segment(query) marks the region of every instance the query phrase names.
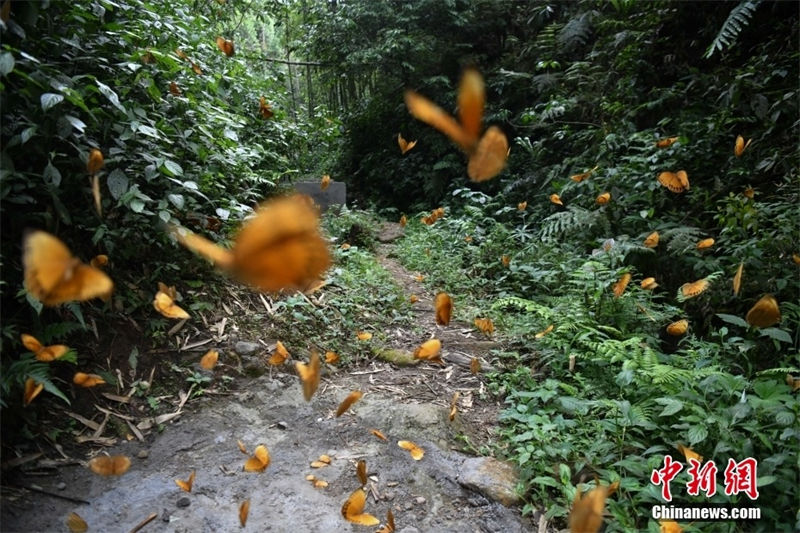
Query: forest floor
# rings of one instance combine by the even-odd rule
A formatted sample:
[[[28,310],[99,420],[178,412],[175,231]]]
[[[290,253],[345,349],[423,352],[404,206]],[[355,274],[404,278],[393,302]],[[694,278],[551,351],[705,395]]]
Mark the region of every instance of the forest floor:
[[[355,470],[356,461],[365,459],[369,476],[365,510],[385,523],[386,512],[391,508],[399,532],[511,532],[535,530],[535,525],[521,515],[519,506],[504,506],[486,490],[473,490],[478,449],[484,453],[495,436],[501,404],[487,393],[483,376],[470,373],[469,362],[477,356],[487,368],[486,353],[498,344],[481,336],[469,324],[455,323],[431,331],[442,341],[445,366],[422,364],[403,366],[377,359],[340,370],[328,367],[311,402],[306,402],[291,364],[256,377],[237,379],[229,391],[186,401],[190,394],[183,393],[175,400],[178,416],[164,422],[164,430],[127,439],[103,451],[130,456],[132,468],[120,477],[99,477],[86,468],[87,445],[60,451],[63,458],[30,460],[4,483],[2,506],[2,531],[67,531],[65,524],[69,512],[76,512],[89,524],[89,531],[128,532],[152,515],[156,515],[141,531],[208,532],[240,530],[324,532],[341,531],[373,531],[378,528],[350,524],[341,516],[342,505],[360,485]],[[392,244],[380,244],[377,254],[380,264],[390,272],[405,292],[421,298],[413,307],[417,321],[434,324],[432,295],[391,256]],[[250,454],[259,443],[267,446],[272,461],[263,473],[243,472],[244,456],[236,443],[242,441]],[[351,390],[361,390],[365,395],[338,419],[334,415],[337,406]],[[425,450],[424,458],[416,462],[396,441],[410,439]],[[392,333],[399,351],[407,351],[414,337],[401,330]],[[173,480],[187,478],[192,470],[197,473],[191,493],[181,491]],[[246,528],[239,528],[239,505],[245,500],[251,501]],[[514,479],[489,479],[489,485],[507,485],[499,489],[513,492]],[[324,453],[332,458],[329,466],[314,469],[309,465]],[[451,399],[456,391],[460,393],[455,420],[449,421]],[[316,489],[305,477],[310,474],[328,482],[327,488]],[[400,227],[388,226],[381,240],[390,240]],[[378,429],[388,440],[380,440],[369,430]],[[34,486],[52,495],[22,488]],[[488,473],[480,462],[478,477]]]

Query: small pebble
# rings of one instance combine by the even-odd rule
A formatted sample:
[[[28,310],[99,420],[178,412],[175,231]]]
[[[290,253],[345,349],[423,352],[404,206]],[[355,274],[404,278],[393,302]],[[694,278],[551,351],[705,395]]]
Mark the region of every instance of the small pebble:
[[[287,423],[283,421],[279,421],[276,425],[277,428],[281,430],[285,430],[288,428],[288,424]]]
[[[149,457],[149,451],[147,450],[140,450],[137,455],[138,458],[141,459],[145,459]]]
[[[64,482],[59,482],[56,487],[57,487],[58,490],[64,490],[66,487],[66,483]]]
[[[177,506],[182,508],[184,507],[188,507],[191,503],[189,498],[187,497],[181,497],[177,502]]]
[[[426,500],[424,497],[420,496],[416,498],[416,503],[419,505],[425,504]]]
[[[162,512],[162,521],[168,523],[170,522],[171,517],[167,509],[163,509]]]
[[[413,504],[411,502],[407,502],[406,504],[405,502],[404,509],[407,511],[411,510],[413,508]]]
[[[395,496],[394,492],[388,491],[384,493],[384,499],[388,501],[392,501],[393,500]]]

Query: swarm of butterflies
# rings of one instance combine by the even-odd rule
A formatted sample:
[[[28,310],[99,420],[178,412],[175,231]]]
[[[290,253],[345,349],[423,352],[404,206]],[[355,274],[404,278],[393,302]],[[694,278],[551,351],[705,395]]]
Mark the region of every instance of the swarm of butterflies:
[[[332,262],[327,245],[320,232],[318,212],[307,196],[296,194],[266,201],[240,229],[228,250],[185,228],[170,226],[168,231],[178,243],[201,256],[232,277],[260,291],[306,290],[324,285],[321,278]],[[411,115],[443,132],[468,156],[467,175],[476,183],[492,179],[504,169],[510,150],[505,134],[494,125],[481,134],[485,99],[484,81],[477,71],[469,68],[463,75],[458,92],[458,120],[411,89],[404,96]],[[99,298],[108,301],[115,285],[103,269],[109,262],[108,256],[98,255],[87,264],[75,257],[64,243],[51,234],[38,230],[27,233],[23,243],[24,282],[27,292],[47,306]],[[584,495],[578,490],[569,519],[572,531],[597,531],[601,526],[605,499],[618,488],[618,482],[609,487],[598,486]],[[340,512],[347,521],[366,526],[379,525],[379,519],[363,511],[366,503],[366,465],[362,460],[356,467],[361,484],[344,503]],[[160,282],[152,303],[155,310],[166,318],[187,320],[191,315],[178,305],[179,296],[175,288]],[[321,357],[313,349],[308,362],[295,362],[305,401],[310,401],[320,385]],[[781,320],[776,298],[766,294],[747,312],[746,321],[756,327],[767,327]],[[91,470],[100,475],[122,475],[132,466],[128,456],[98,456],[88,462]],[[40,362],[56,361],[70,351],[66,345],[45,346],[31,335],[22,334],[22,343]],[[102,215],[98,173],[104,164],[102,152],[94,148],[88,156],[87,169],[92,179],[92,190],[97,213]],[[271,460],[265,445],[256,446],[251,457],[241,441],[238,448],[249,456],[242,467],[245,472],[264,472]],[[674,193],[682,193],[690,188],[686,171],[660,173],[657,181]],[[440,339],[432,338],[417,347],[414,358],[442,365]],[[454,305],[449,295],[441,291],[434,299],[436,324],[449,325]],[[710,284],[706,278],[682,285],[678,297],[693,298],[707,290]],[[94,387],[105,383],[101,376],[77,371],[72,381],[80,387]],[[29,405],[43,389],[43,385],[28,377],[24,389],[24,404]],[[335,413],[340,417],[364,395],[359,391],[350,392]],[[425,451],[411,441],[403,440],[397,442],[415,460],[422,460]],[[219,353],[212,349],[199,360],[202,368],[211,370],[218,363]],[[280,341],[268,364],[281,365],[290,357]],[[689,329],[685,318],[667,326],[668,334],[680,336]],[[621,297],[632,278],[626,272],[612,288],[615,297]],[[475,318],[475,327],[490,336],[495,328],[490,318]],[[71,531],[85,531],[87,526],[75,512],[67,519]],[[233,42],[220,37],[216,44],[227,57],[234,54]],[[179,488],[190,493],[196,476],[193,471],[187,480],[174,480]],[[403,155],[415,147],[417,141],[407,142],[400,133],[396,139]],[[445,214],[441,207],[421,220],[430,226]],[[244,527],[251,506],[248,499],[239,508],[240,523]],[[657,248],[660,235],[655,231],[644,240],[645,247]],[[392,533],[395,529],[391,509],[380,533]],[[733,281],[734,295],[739,293],[743,268],[740,264]],[[739,136],[734,149],[738,158],[749,145]],[[451,422],[457,414],[458,392],[452,399],[449,417]],[[272,111],[262,97],[260,112],[264,118],[272,117]],[[570,177],[577,182],[590,178],[597,168]],[[658,286],[654,278],[646,278],[640,285],[648,291]],[[191,63],[198,76],[203,71],[179,49],[175,54]],[[307,478],[316,488],[324,488],[328,483],[311,475]],[[597,197],[596,202],[603,206],[612,200],[607,191]],[[679,138],[673,137],[656,142],[657,147],[669,147]],[[339,358],[334,352],[325,353],[325,364],[335,364]],[[331,462],[325,455],[311,465],[320,469]],[[700,250],[714,246],[713,238],[696,243]],[[469,366],[473,374],[480,372],[480,362],[475,357]],[[325,174],[320,185],[322,191],[330,185],[331,176]],[[368,332],[357,332],[358,340],[367,341],[373,336]],[[535,335],[539,339],[554,329],[552,325]],[[564,205],[557,194],[550,197],[552,203]],[[377,439],[387,440],[377,428],[372,430]],[[507,268],[512,258],[503,255],[501,261]],[[524,213],[527,201],[516,206]],[[170,92],[180,94],[176,84]],[[408,222],[403,214],[401,226]]]

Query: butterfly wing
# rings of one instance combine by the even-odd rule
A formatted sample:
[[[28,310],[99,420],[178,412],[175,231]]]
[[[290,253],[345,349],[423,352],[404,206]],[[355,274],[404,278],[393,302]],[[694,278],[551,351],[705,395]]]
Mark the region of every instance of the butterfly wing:
[[[480,74],[474,69],[467,69],[464,73],[460,83],[458,97],[458,111],[462,129],[468,137],[473,145],[477,142],[480,134],[485,102],[485,89],[483,80]]]
[[[486,132],[480,140],[473,154],[470,156],[467,171],[471,180],[475,182],[481,182],[486,181],[495,177],[502,171],[506,164],[508,153],[508,142],[504,133],[496,126],[492,126]]]
[[[194,252],[210,260],[218,267],[228,271],[233,270],[234,258],[232,252],[217,245],[205,238],[182,228],[173,227],[170,228],[172,234],[180,244]]]
[[[449,137],[454,142],[464,151],[469,152],[474,148],[476,137],[471,136],[453,117],[432,102],[426,98],[411,90],[405,91],[405,101],[410,113],[416,118],[432,126]]]
[[[317,280],[330,264],[330,256],[325,242],[319,234],[317,213],[298,194],[269,202],[258,210],[256,217],[247,222],[237,236],[233,252],[235,271],[244,281],[264,291],[272,292],[289,288],[302,288]]]

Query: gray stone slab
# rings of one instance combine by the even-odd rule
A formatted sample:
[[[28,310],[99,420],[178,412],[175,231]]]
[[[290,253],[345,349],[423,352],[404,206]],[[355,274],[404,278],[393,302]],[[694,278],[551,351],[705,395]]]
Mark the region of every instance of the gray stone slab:
[[[301,181],[295,183],[295,190],[303,194],[309,195],[320,208],[322,212],[326,212],[329,208],[333,207],[336,209],[346,204],[346,184],[343,182],[332,181],[327,188],[323,191],[320,185],[320,181]]]

